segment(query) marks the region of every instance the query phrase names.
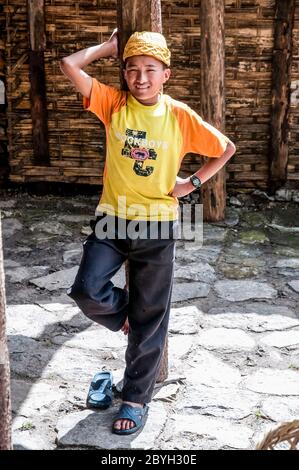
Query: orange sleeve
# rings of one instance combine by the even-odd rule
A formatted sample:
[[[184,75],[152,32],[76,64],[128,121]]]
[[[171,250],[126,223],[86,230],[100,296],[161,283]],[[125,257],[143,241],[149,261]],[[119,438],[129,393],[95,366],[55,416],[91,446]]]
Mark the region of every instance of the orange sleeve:
[[[83,105],[84,109],[88,110],[94,113],[105,125],[109,124],[111,120],[111,116],[116,107],[120,104],[121,98],[124,93],[117,89],[106,85],[100,82],[92,76],[92,86],[90,98],[83,97]]]
[[[191,152],[194,153],[209,157],[220,157],[225,151],[229,139],[214,127],[206,122],[193,110],[189,106],[180,103],[180,105],[173,108],[174,113],[177,117],[183,138],[182,158],[187,153]]]
[[[199,154],[210,157],[220,157],[224,152],[227,146],[229,139],[214,127],[203,120],[193,109],[189,116],[188,132],[185,138],[187,139],[187,143],[186,143],[189,148],[188,152],[198,153]]]

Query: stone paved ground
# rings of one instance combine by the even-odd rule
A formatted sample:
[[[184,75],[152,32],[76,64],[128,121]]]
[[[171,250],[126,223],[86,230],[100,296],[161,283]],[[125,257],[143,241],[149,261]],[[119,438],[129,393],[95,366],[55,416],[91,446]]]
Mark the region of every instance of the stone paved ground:
[[[14,446],[18,449],[90,448],[199,449],[253,449],[266,432],[279,424],[299,417],[299,217],[298,194],[278,194],[270,199],[258,192],[252,196],[241,195],[230,198],[225,221],[204,226],[204,245],[181,240],[177,242],[175,281],[169,336],[169,379],[163,387],[157,387],[145,428],[141,433],[126,437],[113,436],[110,431],[111,421],[119,404],[116,398],[112,408],[99,413],[85,408],[85,400],[90,380],[95,372],[102,369],[113,371],[116,384],[122,378],[126,340],[122,333],[113,333],[88,321],[66,294],[66,288],[72,283],[82,251],[82,242],[88,233],[89,220],[93,215],[97,197],[36,197],[25,194],[5,193],[1,198],[6,284],[8,328],[12,378],[13,434]],[[123,268],[114,279],[117,285],[124,285]]]

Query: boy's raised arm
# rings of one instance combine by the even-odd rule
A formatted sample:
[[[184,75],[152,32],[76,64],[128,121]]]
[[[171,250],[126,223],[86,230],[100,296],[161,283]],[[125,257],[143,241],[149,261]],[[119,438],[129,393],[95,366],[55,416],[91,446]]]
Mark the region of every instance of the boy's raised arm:
[[[101,44],[84,49],[61,59],[60,62],[60,67],[62,71],[69,79],[83,96],[90,98],[92,83],[92,78],[82,69],[86,66],[97,59],[108,57],[118,57],[118,46],[117,29],[115,29],[109,39],[109,40]]]

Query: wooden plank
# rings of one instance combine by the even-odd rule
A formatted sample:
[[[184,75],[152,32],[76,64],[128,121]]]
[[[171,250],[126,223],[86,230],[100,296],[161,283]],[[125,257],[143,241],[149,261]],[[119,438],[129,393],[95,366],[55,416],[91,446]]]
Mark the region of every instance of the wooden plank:
[[[12,450],[11,427],[11,403],[10,380],[10,375],[9,356],[7,344],[6,327],[6,304],[5,281],[2,240],[2,224],[0,218],[0,450]]]
[[[49,165],[50,161],[48,141],[47,112],[46,86],[45,81],[44,52],[46,46],[44,4],[44,0],[27,0],[30,44],[29,58],[31,108],[32,126],[33,156],[35,164]]]
[[[43,167],[44,166],[33,166],[23,165],[23,170],[26,175],[37,175],[41,176],[54,175],[59,175],[60,170],[58,169],[60,168],[55,168],[47,166]]]
[[[227,169],[229,170],[227,171],[250,171],[251,169],[251,165],[249,164],[238,164],[228,163]]]
[[[288,138],[289,122],[288,124],[290,101],[290,75],[292,56],[292,33],[294,20],[295,4],[295,0],[283,1],[285,0],[276,0],[275,13],[274,43],[272,69],[272,94],[271,137],[269,150],[270,174],[269,188],[272,193],[285,184],[287,177],[288,149]]]
[[[224,9],[224,0],[215,0],[212,2],[201,2],[200,18],[201,26],[201,70],[205,70],[201,75],[201,113],[204,119],[218,129],[224,131],[225,127],[224,74]],[[225,213],[226,197],[225,182],[225,168],[222,168],[217,174],[203,185],[202,190],[203,214],[204,220],[211,221],[215,221],[224,219]]]

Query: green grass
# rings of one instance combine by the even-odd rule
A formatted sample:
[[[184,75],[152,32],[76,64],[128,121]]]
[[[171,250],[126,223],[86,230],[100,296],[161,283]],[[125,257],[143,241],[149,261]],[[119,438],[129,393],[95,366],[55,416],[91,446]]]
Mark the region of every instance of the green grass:
[[[33,423],[29,422],[25,422],[25,424],[24,422],[20,428],[18,428],[22,431],[25,431],[35,429],[35,425]]]

